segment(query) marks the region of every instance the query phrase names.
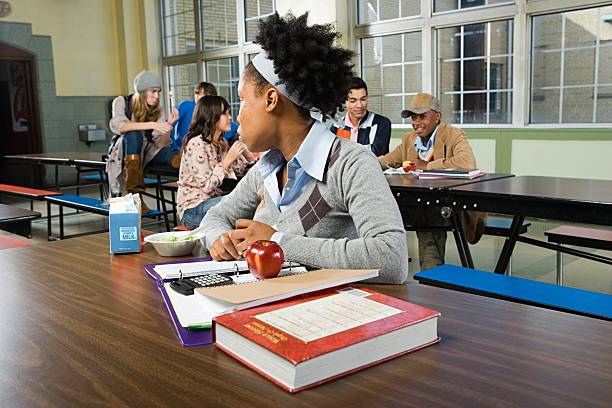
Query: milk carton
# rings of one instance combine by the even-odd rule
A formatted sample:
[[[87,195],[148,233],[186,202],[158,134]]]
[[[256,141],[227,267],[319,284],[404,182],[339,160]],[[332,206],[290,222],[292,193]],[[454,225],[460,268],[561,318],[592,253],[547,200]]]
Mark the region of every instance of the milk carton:
[[[125,197],[111,199],[109,203],[109,218],[110,250],[111,253],[128,253],[140,251],[140,219],[138,209],[130,195]]]

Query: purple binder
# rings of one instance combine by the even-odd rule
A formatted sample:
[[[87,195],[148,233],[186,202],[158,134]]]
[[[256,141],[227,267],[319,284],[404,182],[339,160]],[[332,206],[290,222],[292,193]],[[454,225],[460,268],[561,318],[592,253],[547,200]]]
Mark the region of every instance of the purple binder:
[[[160,276],[155,272],[154,267],[161,264],[166,264],[193,262],[208,261],[212,259],[208,257],[206,258],[197,258],[189,260],[184,260],[160,263],[160,264],[145,264],[144,267],[145,272],[152,278],[156,280],[157,286],[162,295],[162,297],[170,315],[172,321],[174,325],[181,344],[185,347],[197,346],[211,344],[212,342],[212,329],[204,329],[190,330],[181,326],[163,283],[171,280],[162,280]]]

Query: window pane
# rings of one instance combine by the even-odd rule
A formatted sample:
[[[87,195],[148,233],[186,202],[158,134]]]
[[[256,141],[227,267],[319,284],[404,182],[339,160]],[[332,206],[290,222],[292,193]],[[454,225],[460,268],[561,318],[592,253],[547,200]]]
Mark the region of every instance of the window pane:
[[[164,56],[169,56],[195,52],[196,51],[195,34],[195,23],[193,7],[193,2],[184,0],[164,0],[162,4],[162,11]]]
[[[539,89],[541,90],[532,91],[531,100],[531,123],[555,123],[559,122],[559,89]]]
[[[230,110],[233,117],[237,117],[240,105],[237,90],[239,79],[238,57],[227,58],[205,61],[205,67],[206,77],[207,81],[212,83],[217,87],[218,94],[226,98],[230,105]]]
[[[565,88],[563,91],[562,122],[567,123],[584,123],[593,121],[593,104],[594,88],[590,87],[585,88]]]
[[[461,9],[480,6],[491,5],[505,3],[513,3],[513,0],[433,0],[434,8],[434,12],[440,12]]]
[[[600,114],[599,90],[595,96],[595,91],[610,85],[612,79],[612,48],[608,45],[612,40],[612,25],[607,23],[608,17],[612,12],[612,6],[601,7],[533,17],[532,21],[531,102],[531,116],[533,123],[567,123],[612,122],[612,115]],[[602,102],[603,108],[607,107],[606,103]]]
[[[411,96],[422,90],[421,32],[416,32],[364,39],[361,40],[361,71],[363,79],[368,84],[369,102],[369,110],[386,116],[394,123],[405,123],[400,116],[400,112],[406,105]],[[371,101],[376,97],[382,97],[378,112]]]
[[[485,119],[486,109],[486,93],[478,93],[476,94],[463,94],[463,123],[486,123]]]
[[[512,91],[507,92],[492,92],[488,95],[490,99],[489,104],[489,118],[488,123],[493,124],[497,124],[510,123],[512,120],[511,116],[512,108]]]
[[[511,20],[501,21],[446,28],[437,30],[438,60],[438,86],[440,98],[452,112],[450,113],[442,112],[444,118],[457,120],[461,123],[511,123],[512,115],[511,91],[513,86],[512,71],[513,46],[512,42],[513,28]]]
[[[564,71],[564,85],[593,85],[595,80],[595,74],[594,70],[595,64],[595,48],[589,48],[587,49],[569,50],[565,52]]]
[[[358,24],[364,24],[381,21],[416,16],[420,15],[420,0],[357,0],[358,14]]]
[[[612,87],[599,87],[598,90],[596,120],[596,122],[603,123],[608,123],[612,120],[610,119],[612,110]]]
[[[234,45],[238,44],[236,0],[201,0],[201,17],[200,17],[202,29],[202,47],[205,50]]]
[[[442,95],[440,99],[442,118],[445,122],[450,123],[461,123],[461,96],[458,94],[451,94],[447,93]]]
[[[560,77],[561,51],[553,51],[551,52],[535,52],[532,57],[532,87],[536,88],[540,87],[559,86],[560,82]]]
[[[276,11],[276,4],[275,0],[244,0],[245,28],[245,41],[249,42],[254,40],[257,34],[259,27],[259,22]]]
[[[189,64],[168,66],[166,70],[166,83],[169,91],[172,91],[174,95],[172,106],[176,106],[184,100],[193,99],[193,87],[198,82],[197,71],[197,67],[195,63],[191,63]],[[165,97],[169,98],[169,92],[166,92]]]

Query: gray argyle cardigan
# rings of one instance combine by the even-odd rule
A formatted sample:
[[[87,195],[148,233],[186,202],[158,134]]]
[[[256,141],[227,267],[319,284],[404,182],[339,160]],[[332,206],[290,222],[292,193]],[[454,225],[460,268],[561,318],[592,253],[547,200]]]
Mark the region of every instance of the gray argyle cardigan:
[[[284,250],[286,259],[326,268],[370,268],[379,269],[379,277],[368,282],[399,284],[406,280],[408,269],[408,257],[405,233],[399,209],[376,159],[368,148],[347,140],[338,138],[333,144],[328,155],[327,168],[322,183],[313,178],[307,183],[302,192],[285,211],[281,213],[265,190],[262,177],[257,165],[253,167],[230,194],[224,197],[220,203],[208,211],[202,222],[205,226],[203,243],[208,249],[221,234],[234,228],[235,219],[251,219],[265,223],[284,233],[279,243]]]

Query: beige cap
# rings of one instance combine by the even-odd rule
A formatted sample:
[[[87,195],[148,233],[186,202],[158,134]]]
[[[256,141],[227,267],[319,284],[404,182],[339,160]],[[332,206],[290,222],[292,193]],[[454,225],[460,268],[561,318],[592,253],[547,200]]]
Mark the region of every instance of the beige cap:
[[[440,113],[440,105],[438,99],[428,93],[422,92],[415,95],[410,102],[408,108],[402,111],[401,114],[402,118],[407,118],[411,116],[411,114],[422,114],[432,110]]]

